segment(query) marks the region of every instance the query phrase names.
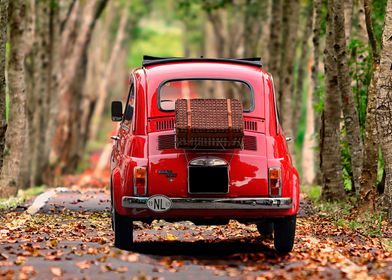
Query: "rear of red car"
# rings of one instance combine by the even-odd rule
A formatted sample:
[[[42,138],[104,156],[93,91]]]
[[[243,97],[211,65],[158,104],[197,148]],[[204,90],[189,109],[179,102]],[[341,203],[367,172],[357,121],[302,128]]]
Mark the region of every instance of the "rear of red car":
[[[144,152],[129,149],[127,155],[117,155],[126,162],[120,169],[115,159],[112,164],[112,171],[116,178],[112,178],[114,209],[118,216],[141,220],[150,220],[160,218],[171,220],[188,220],[212,222],[233,219],[248,222],[256,222],[261,232],[269,230],[276,223],[275,236],[281,223],[285,223],[295,228],[295,216],[298,210],[299,198],[299,189],[298,174],[292,164],[284,136],[280,128],[276,112],[272,80],[269,74],[263,71],[256,61],[196,59],[152,60],[134,74],[136,99],[132,133],[119,134],[120,138],[128,137],[126,141],[140,141],[136,146]],[[208,99],[208,98],[239,100],[243,106],[244,134],[239,148],[229,149],[222,147],[209,148],[196,146],[189,149],[179,148],[175,134],[175,101],[179,99]],[[291,251],[292,244],[285,244],[280,251]]]

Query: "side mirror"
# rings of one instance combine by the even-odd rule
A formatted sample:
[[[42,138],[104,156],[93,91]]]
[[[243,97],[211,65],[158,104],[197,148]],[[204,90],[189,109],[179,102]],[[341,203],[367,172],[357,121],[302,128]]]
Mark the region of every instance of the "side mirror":
[[[113,101],[111,105],[111,118],[113,122],[118,122],[122,121],[123,114],[122,113],[122,102],[120,101]]]
[[[125,111],[124,118],[125,120],[130,121],[132,120],[134,111],[134,107],[130,105],[127,105],[127,107]]]

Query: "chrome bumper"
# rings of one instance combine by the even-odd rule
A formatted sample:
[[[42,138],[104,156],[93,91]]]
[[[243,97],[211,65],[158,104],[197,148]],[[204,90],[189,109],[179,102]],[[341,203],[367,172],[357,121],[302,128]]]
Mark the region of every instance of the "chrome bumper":
[[[276,209],[288,209],[292,208],[292,198],[170,198],[172,203],[170,209],[197,209],[201,210],[205,209],[250,210],[263,210],[267,209],[271,210]],[[127,208],[148,209],[147,204],[148,197],[130,197],[126,196],[122,198],[122,207]]]

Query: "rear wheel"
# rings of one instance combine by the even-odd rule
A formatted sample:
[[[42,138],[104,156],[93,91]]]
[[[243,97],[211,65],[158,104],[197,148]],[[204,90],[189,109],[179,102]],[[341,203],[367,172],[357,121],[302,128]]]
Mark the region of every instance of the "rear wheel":
[[[131,250],[133,243],[133,223],[132,219],[126,216],[120,215],[115,209],[114,204],[113,193],[112,196],[112,226],[114,233],[114,246],[120,249],[125,250]]]
[[[280,253],[287,253],[291,251],[293,247],[294,243],[296,224],[296,216],[294,215],[295,216],[291,216],[280,219],[275,220],[274,225],[274,246],[276,250]]]

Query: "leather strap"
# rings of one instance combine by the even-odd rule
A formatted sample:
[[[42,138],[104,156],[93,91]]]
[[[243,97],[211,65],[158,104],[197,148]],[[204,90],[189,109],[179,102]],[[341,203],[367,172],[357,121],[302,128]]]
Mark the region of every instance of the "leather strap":
[[[191,115],[191,106],[190,99],[187,99],[187,126],[188,130],[187,135],[187,140],[189,146],[190,144],[191,127],[192,124]]]
[[[231,99],[227,99],[227,104],[228,120],[229,134],[229,138],[230,144],[231,146],[232,138],[232,124],[233,126],[232,119],[232,112],[231,103]]]

